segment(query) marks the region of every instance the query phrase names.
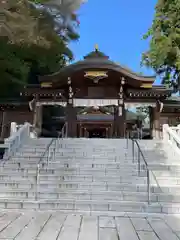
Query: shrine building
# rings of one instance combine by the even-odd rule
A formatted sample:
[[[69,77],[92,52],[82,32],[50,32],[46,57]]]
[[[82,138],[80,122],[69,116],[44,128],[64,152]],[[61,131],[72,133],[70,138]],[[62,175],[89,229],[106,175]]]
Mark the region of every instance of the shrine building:
[[[162,85],[154,85],[155,80],[155,76],[143,76],[133,72],[112,61],[96,47],[95,50],[90,53],[82,60],[66,66],[59,71],[51,75],[44,76],[40,76],[37,84],[28,84],[21,93],[21,100],[8,100],[5,102],[0,101],[1,138],[7,135],[8,123],[13,122],[21,124],[27,121],[33,124],[37,132],[38,136],[44,136],[46,131],[52,133],[58,133],[66,122],[67,126],[67,137],[85,137],[124,138],[131,129],[130,126],[131,121],[129,109],[140,107],[148,108],[149,116],[149,129],[151,137],[159,137],[162,129],[162,124],[171,122],[176,123],[179,121],[180,113],[179,109],[180,103],[179,99],[172,99],[172,90]],[[48,119],[51,119],[48,126]]]

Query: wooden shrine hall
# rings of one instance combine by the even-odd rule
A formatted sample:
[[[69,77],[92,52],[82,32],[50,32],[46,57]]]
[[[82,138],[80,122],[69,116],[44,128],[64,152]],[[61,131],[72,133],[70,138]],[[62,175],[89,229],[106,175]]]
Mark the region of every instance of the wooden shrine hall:
[[[65,109],[64,122],[67,122],[68,128],[68,137],[88,137],[95,131],[104,134],[105,137],[124,137],[126,132],[126,110],[130,107],[145,106],[150,108],[150,127],[151,125],[152,135],[159,127],[160,112],[162,111],[163,101],[171,95],[171,90],[161,86],[153,86],[156,77],[141,76],[109,60],[108,56],[101,52],[96,47],[94,51],[84,57],[84,60],[69,65],[65,67],[58,72],[51,75],[39,77],[39,84],[27,87],[23,93],[26,96],[31,96],[35,104],[34,109],[34,126],[38,129],[40,135],[42,126],[43,105],[62,105]],[[78,111],[84,108],[89,108],[87,112]],[[104,111],[105,108],[111,108],[111,111]]]
[[[100,52],[96,45],[95,50],[90,53],[82,60],[64,67],[58,72],[51,75],[44,76],[40,76],[37,84],[29,84],[21,94],[22,98],[27,100],[23,105],[23,111],[21,103],[13,108],[13,111],[24,113],[22,114],[14,114],[11,120],[19,123],[23,121],[31,122],[34,126],[39,136],[42,136],[42,131],[46,128],[44,120],[45,111],[53,106],[60,109],[55,113],[49,113],[49,117],[53,115],[55,125],[59,124],[59,131],[65,122],[67,125],[67,133],[68,137],[91,137],[95,136],[108,137],[125,137],[128,125],[127,114],[128,108],[145,107],[149,108],[150,128],[150,132],[152,137],[158,133],[161,127],[160,120],[165,101],[171,96],[172,90],[161,85],[157,86],[153,85],[156,77],[143,76],[135,73],[110,60],[108,56]],[[56,130],[51,128],[50,132]],[[28,103],[28,102],[30,102],[30,109]],[[14,105],[12,103],[8,105]],[[53,125],[51,121],[51,127]]]

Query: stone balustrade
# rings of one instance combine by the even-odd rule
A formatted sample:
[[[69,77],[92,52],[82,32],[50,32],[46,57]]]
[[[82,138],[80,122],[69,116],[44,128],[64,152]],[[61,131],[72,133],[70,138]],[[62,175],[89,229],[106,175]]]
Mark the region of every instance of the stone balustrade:
[[[176,126],[170,127],[172,130],[180,136],[180,125]]]
[[[172,146],[176,151],[180,153],[180,125],[179,125],[176,127],[171,127],[167,124],[164,124],[163,127],[163,140],[167,142],[172,145]]]
[[[5,149],[4,158],[7,159],[8,159],[14,155],[14,154],[26,140],[30,138],[30,132],[31,124],[27,123],[24,123],[24,125],[18,126],[14,123],[13,122],[11,130],[11,134],[9,138],[5,139],[4,144],[1,144],[0,147]]]

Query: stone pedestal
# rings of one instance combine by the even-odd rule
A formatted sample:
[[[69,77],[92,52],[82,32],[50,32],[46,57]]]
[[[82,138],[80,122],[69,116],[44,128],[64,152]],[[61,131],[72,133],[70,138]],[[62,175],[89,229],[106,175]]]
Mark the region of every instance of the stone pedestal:
[[[10,131],[10,136],[11,136],[15,133],[17,132],[17,123],[15,122],[11,122]]]

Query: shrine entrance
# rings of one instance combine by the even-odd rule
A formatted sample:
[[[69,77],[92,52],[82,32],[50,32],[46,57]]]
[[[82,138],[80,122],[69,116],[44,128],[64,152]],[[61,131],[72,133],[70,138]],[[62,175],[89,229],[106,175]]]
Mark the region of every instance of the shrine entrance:
[[[37,133],[39,137],[57,137],[59,136],[64,125],[66,121],[66,107],[64,103],[64,107],[61,101],[54,102],[50,101],[48,102],[42,101],[36,103],[36,110],[34,116],[34,121],[36,132]]]
[[[106,138],[106,129],[104,128],[93,128],[95,129],[91,129],[87,132],[89,132],[89,138]]]
[[[92,123],[86,124],[88,123],[82,124],[78,125],[78,137],[89,138],[109,138],[113,137],[112,126],[111,124],[105,124],[103,123],[98,125],[96,124],[90,124]]]
[[[99,138],[107,138],[112,137],[113,131],[113,127],[114,115],[110,112],[108,111],[108,107],[81,107],[81,111],[78,111],[77,118],[78,137]]]
[[[60,133],[63,126],[65,122],[65,108],[59,105],[44,105],[42,108],[42,119],[41,136],[44,137],[58,137],[59,133]]]

